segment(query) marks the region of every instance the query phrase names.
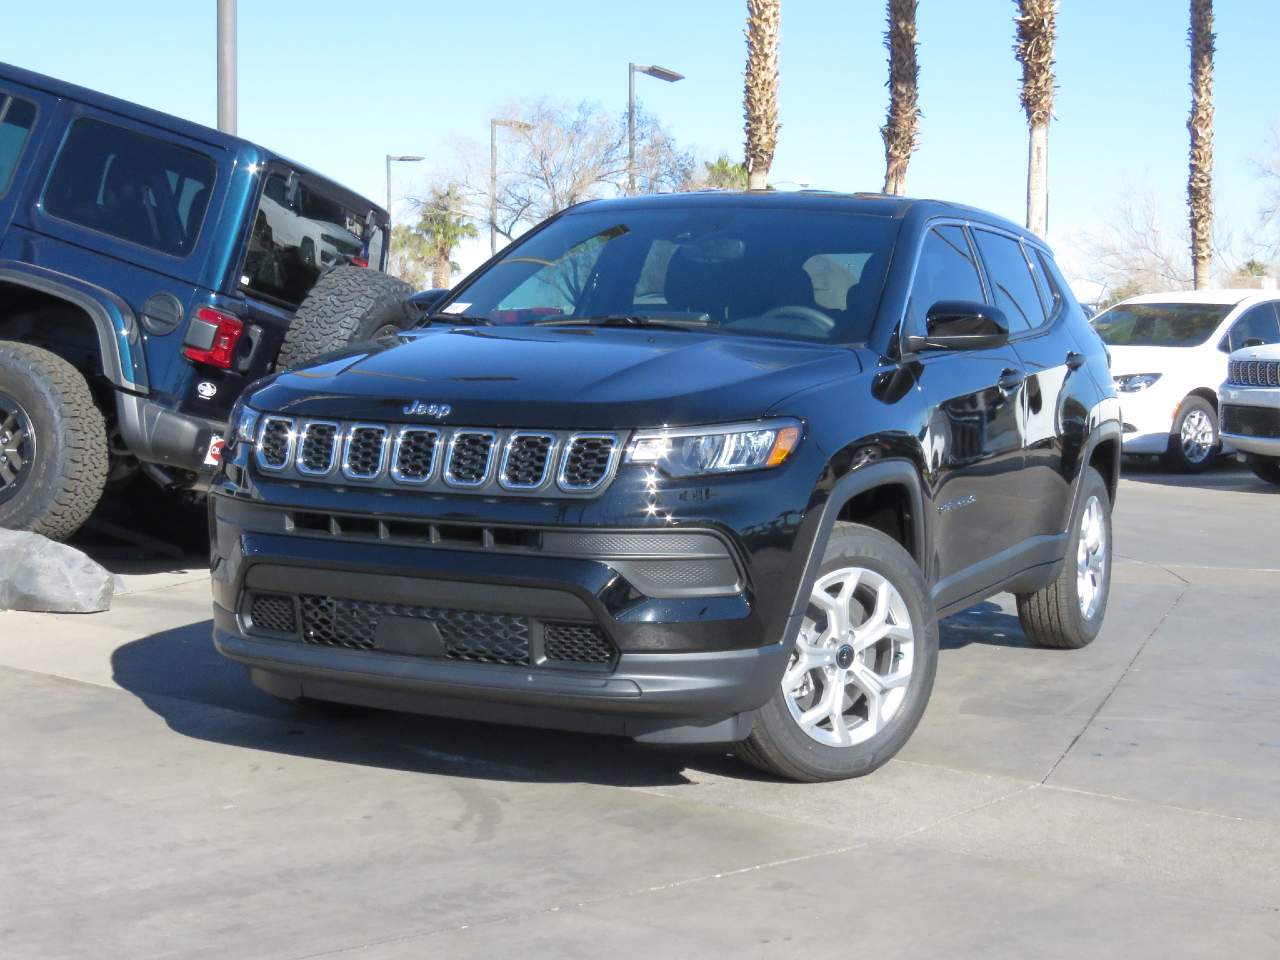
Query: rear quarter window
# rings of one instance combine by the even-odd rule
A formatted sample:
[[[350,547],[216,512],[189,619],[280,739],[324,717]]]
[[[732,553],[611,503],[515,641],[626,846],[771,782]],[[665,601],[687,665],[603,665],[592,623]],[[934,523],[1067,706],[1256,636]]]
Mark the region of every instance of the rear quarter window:
[[[54,165],[43,199],[44,210],[52,216],[174,256],[185,256],[193,249],[206,212],[215,174],[214,160],[200,152],[89,117],[75,120]]]
[[[7,95],[0,90],[0,197],[6,193],[12,181],[17,164],[35,119],[35,107],[31,102]]]

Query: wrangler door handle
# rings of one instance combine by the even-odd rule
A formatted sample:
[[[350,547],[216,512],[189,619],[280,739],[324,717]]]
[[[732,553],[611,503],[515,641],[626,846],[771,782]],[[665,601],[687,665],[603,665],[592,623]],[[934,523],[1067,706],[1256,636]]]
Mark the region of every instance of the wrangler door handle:
[[[1083,354],[1073,351],[1067,353],[1065,361],[1067,368],[1072,371],[1080,369],[1086,362],[1086,358]]]
[[[1006,368],[1002,373],[996,384],[1002,392],[1009,393],[1018,388],[1025,381],[1025,375],[1022,371]]]

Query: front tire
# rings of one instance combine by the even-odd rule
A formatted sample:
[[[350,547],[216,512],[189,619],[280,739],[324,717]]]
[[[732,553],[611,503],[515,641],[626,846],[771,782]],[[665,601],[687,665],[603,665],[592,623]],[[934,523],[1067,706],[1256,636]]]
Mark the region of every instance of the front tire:
[[[1251,458],[1248,462],[1250,468],[1257,477],[1274,485],[1280,485],[1280,459]]]
[[[1221,449],[1217,414],[1212,404],[1200,396],[1189,396],[1181,404],[1173,426],[1165,459],[1168,465],[1179,472],[1188,473],[1199,473],[1211,466]]]
[[[0,527],[35,532],[56,540],[67,539],[84,523],[98,503],[106,481],[108,456],[105,424],[83,376],[65,360],[44,349],[16,342],[0,342]]]
[[[1091,643],[1100,631],[1108,601],[1112,562],[1111,499],[1100,472],[1086,466],[1071,523],[1066,555],[1062,570],[1053,583],[1037,592],[1016,595],[1019,618],[1025,634],[1036,646],[1061,649],[1079,649]]]
[[[854,524],[839,523],[831,534],[788,665],[772,698],[757,711],[749,737],[736,747],[742,759],[763,770],[788,779],[810,782],[844,779],[868,774],[893,757],[910,738],[923,714],[932,689],[937,665],[939,630],[922,571],[903,547],[880,531]]]

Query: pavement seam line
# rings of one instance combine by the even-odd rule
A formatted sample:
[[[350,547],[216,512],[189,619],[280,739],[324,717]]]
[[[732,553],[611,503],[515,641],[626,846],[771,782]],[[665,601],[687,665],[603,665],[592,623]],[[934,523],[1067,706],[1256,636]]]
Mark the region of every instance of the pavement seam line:
[[[1040,781],[1039,785],[1046,785],[1061,764],[1092,725],[1128,675],[1137,660],[1147,648],[1150,642],[1164,625],[1190,588],[1190,583],[1182,578],[1177,578],[1185,583],[1183,587],[1142,642],[1103,698],[1084,724]]]

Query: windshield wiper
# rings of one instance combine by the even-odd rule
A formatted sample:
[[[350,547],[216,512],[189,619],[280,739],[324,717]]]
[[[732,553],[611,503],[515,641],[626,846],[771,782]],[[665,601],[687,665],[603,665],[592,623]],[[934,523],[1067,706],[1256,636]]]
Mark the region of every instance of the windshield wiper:
[[[583,317],[560,317],[536,322],[534,325],[561,325],[659,327],[675,329],[705,328],[711,325],[710,319],[705,316],[697,318],[678,318],[619,313],[595,315]]]
[[[462,325],[492,325],[492,321],[488,317],[470,315],[458,313],[429,313],[422,319],[426,322],[433,322],[437,321]]]

